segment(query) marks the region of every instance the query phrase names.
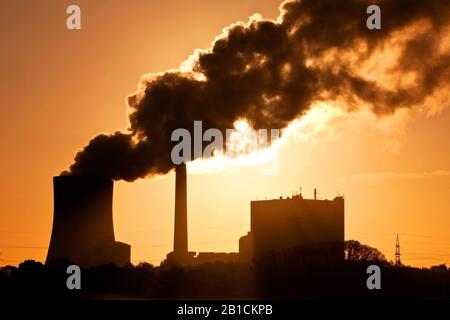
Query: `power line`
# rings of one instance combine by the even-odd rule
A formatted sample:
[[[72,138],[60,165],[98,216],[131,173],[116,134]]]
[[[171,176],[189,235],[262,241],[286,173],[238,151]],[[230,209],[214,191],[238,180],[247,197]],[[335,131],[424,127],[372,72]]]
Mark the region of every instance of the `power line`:
[[[0,248],[15,249],[48,249],[48,246],[18,246],[0,245]],[[148,244],[145,244],[141,245],[133,245],[130,247],[135,248],[165,247],[170,247],[173,245],[171,244],[162,244],[154,245]],[[235,243],[236,241],[232,240],[234,241],[215,241],[192,243],[188,243],[191,245],[197,245],[212,244],[231,243]]]
[[[249,224],[241,224],[243,225],[239,225],[217,226],[209,226],[189,227],[189,230],[208,230],[219,229],[238,228],[245,227],[249,228]],[[0,230],[0,233],[17,234],[51,234],[51,231],[18,231],[4,230]],[[123,231],[123,233],[137,233],[156,232],[169,231],[173,230],[169,227],[165,228],[153,229],[133,230]]]
[[[52,232],[48,231],[14,231],[4,230],[0,230],[0,233],[13,234],[49,234]]]
[[[401,233],[402,236],[422,237],[428,238],[439,239],[449,239],[450,241],[450,237],[448,236],[431,235],[417,234],[405,233]]]
[[[8,246],[0,245],[0,248],[15,249],[46,249],[49,247],[47,246],[16,246]]]
[[[24,260],[0,260],[0,262],[16,262],[14,263],[24,262]]]

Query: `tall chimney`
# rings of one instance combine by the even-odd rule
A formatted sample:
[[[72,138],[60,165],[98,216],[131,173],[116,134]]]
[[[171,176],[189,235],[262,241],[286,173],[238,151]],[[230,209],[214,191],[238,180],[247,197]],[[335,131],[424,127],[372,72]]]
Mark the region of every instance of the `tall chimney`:
[[[187,221],[187,191],[186,164],[184,163],[177,166],[175,172],[176,170],[175,193],[175,214],[174,237],[174,246],[173,251],[176,256],[182,257],[187,255],[188,251],[188,244]]]

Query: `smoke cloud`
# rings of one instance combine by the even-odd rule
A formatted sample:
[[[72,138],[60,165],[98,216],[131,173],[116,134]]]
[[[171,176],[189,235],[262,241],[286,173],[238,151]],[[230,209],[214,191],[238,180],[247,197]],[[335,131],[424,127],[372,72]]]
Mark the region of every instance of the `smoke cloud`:
[[[170,141],[172,130],[179,128],[192,129],[194,120],[203,120],[203,129],[216,128],[224,131],[239,119],[245,118],[253,128],[285,128],[294,120],[302,116],[315,102],[340,100],[350,112],[365,104],[378,115],[390,114],[401,108],[411,108],[419,105],[438,91],[448,86],[450,63],[450,2],[443,0],[379,0],[303,0],[285,2],[280,6],[281,13],[277,21],[265,20],[255,14],[247,23],[239,22],[227,27],[208,50],[196,50],[182,68],[163,73],[143,75],[136,94],[130,95],[127,100],[129,108],[129,129],[109,135],[102,134],[93,138],[86,147],[76,154],[74,162],[65,174],[93,175],[129,181],[153,175],[167,173],[174,168],[169,155],[174,143]],[[366,8],[372,4],[380,5],[382,18],[381,30],[368,30]]]

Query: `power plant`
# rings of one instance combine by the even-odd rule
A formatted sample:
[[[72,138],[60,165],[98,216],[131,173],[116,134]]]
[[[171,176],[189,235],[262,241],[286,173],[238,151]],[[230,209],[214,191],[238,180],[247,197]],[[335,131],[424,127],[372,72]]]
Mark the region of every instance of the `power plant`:
[[[250,262],[254,257],[286,249],[308,247],[326,249],[327,259],[334,262],[344,259],[344,198],[339,196],[331,200],[317,200],[317,190],[314,190],[314,199],[304,199],[302,195],[298,194],[291,197],[269,200],[251,201],[251,231],[246,235],[240,238],[239,244],[240,260],[244,262]]]
[[[331,200],[317,200],[317,190],[314,190],[314,199],[304,199],[302,195],[298,194],[291,197],[251,202],[250,231],[239,239],[239,253],[207,252],[193,252],[188,250],[187,187],[186,165],[182,164],[175,168],[175,201],[173,251],[168,254],[164,263],[188,266],[214,262],[232,262],[251,263],[255,257],[269,253],[292,248],[320,245],[330,245],[331,250],[326,251],[327,259],[340,260],[344,259],[344,198],[339,196]],[[113,181],[108,179],[85,176],[68,175],[53,177],[54,193],[54,216],[52,233],[46,263],[63,257],[78,265],[88,267],[111,263],[121,266],[130,262],[130,245],[115,241],[112,210],[113,196]]]
[[[54,215],[51,239],[47,257],[46,264],[58,259],[68,259],[72,262],[84,267],[89,267],[112,263],[121,266],[130,262],[130,245],[115,241],[113,223],[112,207],[113,201],[113,180],[94,177],[68,175],[66,176],[58,176],[53,178],[54,198]]]
[[[317,200],[317,189],[314,189],[314,199],[306,199],[300,194],[284,199],[256,201],[251,201],[251,229],[249,233],[239,239],[239,253],[204,252],[196,253],[188,250],[187,197],[187,183],[186,164],[176,166],[175,191],[175,211],[173,251],[168,254],[165,263],[173,263],[183,265],[195,265],[220,261],[225,262],[235,262],[250,263],[254,257],[272,252],[299,247],[309,247],[320,248],[326,255],[327,260],[334,262],[344,259],[344,198],[339,196],[332,200]]]

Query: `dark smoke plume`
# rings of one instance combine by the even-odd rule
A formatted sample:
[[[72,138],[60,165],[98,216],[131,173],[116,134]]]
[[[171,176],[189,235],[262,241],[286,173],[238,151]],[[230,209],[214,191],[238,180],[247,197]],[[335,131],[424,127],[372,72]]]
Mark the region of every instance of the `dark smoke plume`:
[[[301,0],[282,3],[280,17],[275,21],[252,17],[248,23],[236,23],[227,28],[208,50],[197,50],[193,56],[192,71],[175,71],[143,76],[137,93],[128,97],[130,125],[126,132],[95,136],[84,149],[77,154],[67,174],[86,174],[130,181],[155,174],[165,174],[173,168],[170,155],[173,144],[170,140],[171,132],[177,128],[192,129],[194,120],[202,120],[204,128],[232,129],[236,119],[246,118],[253,128],[285,128],[295,119],[300,118],[315,102],[336,100],[343,101],[350,111],[362,105],[369,106],[377,115],[389,114],[400,108],[410,108],[421,104],[438,90],[448,85],[450,65],[449,44],[450,1],[444,0]],[[389,70],[385,70],[391,83],[387,85],[365,74],[363,66],[389,47],[397,48],[397,57]],[[381,7],[382,30],[368,30],[366,26],[366,7],[375,3]],[[405,77],[413,77],[407,86],[401,84]]]

